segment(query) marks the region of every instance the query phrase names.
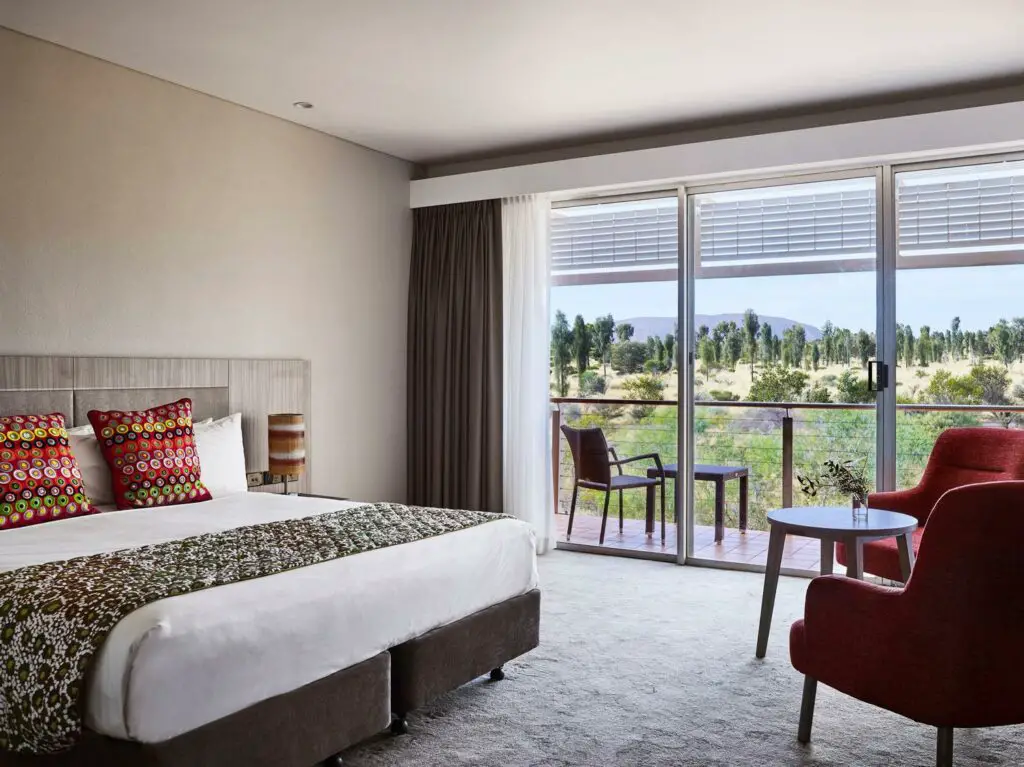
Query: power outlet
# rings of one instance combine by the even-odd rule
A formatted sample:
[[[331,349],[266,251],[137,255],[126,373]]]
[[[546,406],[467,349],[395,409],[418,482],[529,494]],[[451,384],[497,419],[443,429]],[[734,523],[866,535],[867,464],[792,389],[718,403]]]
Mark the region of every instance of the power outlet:
[[[299,479],[299,475],[289,475],[273,474],[266,472],[257,474],[261,480],[259,485],[280,485],[284,483],[286,478],[289,483],[297,482]],[[250,481],[250,486],[253,486],[251,480]]]
[[[246,474],[247,480],[247,488],[261,487],[264,483],[264,472],[249,472]]]

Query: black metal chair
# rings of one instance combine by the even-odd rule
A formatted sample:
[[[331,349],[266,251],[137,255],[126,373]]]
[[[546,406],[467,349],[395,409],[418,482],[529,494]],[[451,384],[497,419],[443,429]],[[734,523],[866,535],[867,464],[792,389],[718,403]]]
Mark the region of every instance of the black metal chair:
[[[563,425],[561,428],[569,444],[574,466],[574,484],[566,537],[571,536],[579,487],[604,491],[605,497],[599,543],[604,543],[611,491],[617,490],[619,494],[619,522],[620,534],[623,529],[623,491],[627,489],[651,488],[661,486],[661,536],[663,542],[666,536],[665,517],[666,504],[664,475],[660,456],[656,453],[644,454],[620,459],[614,448],[609,446],[602,429],[597,427],[579,429]],[[654,460],[659,475],[654,478],[623,473],[622,466],[640,460]],[[611,470],[614,465],[619,473],[613,474]]]

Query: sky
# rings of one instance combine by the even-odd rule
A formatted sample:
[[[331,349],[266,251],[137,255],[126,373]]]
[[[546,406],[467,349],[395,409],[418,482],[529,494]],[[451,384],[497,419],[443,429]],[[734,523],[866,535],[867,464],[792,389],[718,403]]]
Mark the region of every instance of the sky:
[[[695,314],[741,313],[749,307],[762,315],[784,317],[820,328],[826,320],[850,329],[874,329],[876,310],[876,272],[698,280],[695,287]],[[987,329],[1001,318],[1024,316],[1024,265],[902,270],[897,272],[897,321],[915,327],[947,328],[952,317],[959,315],[964,330]],[[570,324],[577,313],[589,321],[610,311],[618,320],[633,317],[676,317],[678,309],[677,282],[652,282],[551,288],[551,314],[560,309],[568,316]]]

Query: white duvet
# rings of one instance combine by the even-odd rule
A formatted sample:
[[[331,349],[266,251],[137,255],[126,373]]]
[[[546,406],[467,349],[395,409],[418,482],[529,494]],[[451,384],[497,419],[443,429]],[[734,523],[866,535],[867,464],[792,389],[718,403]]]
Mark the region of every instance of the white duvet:
[[[95,660],[87,691],[86,725],[103,735],[149,743],[161,742],[273,696],[284,693],[362,661],[410,638],[537,587],[533,531],[525,522],[502,520],[413,543],[385,548],[275,575],[162,600],[133,612],[114,628]],[[0,570],[225,530],[240,526],[319,514],[361,505],[357,503],[257,493],[241,493],[199,504],[147,510],[112,512],[0,532]]]

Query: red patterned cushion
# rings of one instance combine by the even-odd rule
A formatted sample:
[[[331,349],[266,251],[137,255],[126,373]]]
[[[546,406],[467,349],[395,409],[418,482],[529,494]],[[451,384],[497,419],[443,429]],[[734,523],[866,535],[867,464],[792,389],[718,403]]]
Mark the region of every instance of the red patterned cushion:
[[[191,399],[185,398],[176,402],[143,411],[92,411],[88,414],[105,459],[111,470],[114,495],[119,510],[190,503],[211,500],[211,495],[201,481],[199,458],[195,446],[191,412]]]
[[[0,530],[17,528],[72,516],[91,514],[95,511],[84,492],[79,469],[71,452],[63,414],[55,413],[46,415],[24,415],[0,417]]]

